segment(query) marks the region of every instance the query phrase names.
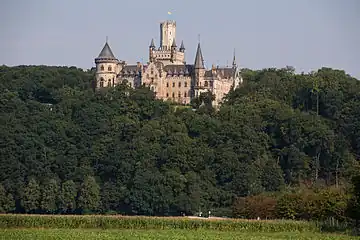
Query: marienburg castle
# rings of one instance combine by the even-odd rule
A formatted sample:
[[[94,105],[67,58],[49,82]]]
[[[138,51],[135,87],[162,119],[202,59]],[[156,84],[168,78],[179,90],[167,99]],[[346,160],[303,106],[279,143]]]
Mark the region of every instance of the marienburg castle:
[[[110,47],[107,42],[97,58],[95,58],[96,70],[96,87],[98,88],[115,86],[117,84],[126,81],[130,86],[135,88],[142,85],[148,86],[151,90],[155,92],[157,98],[176,102],[182,104],[189,104],[192,98],[199,96],[201,92],[211,91],[215,96],[214,106],[220,104],[224,96],[233,88],[237,88],[243,81],[238,67],[236,63],[234,54],[232,66],[219,68],[214,66],[209,70],[205,69],[200,43],[198,43],[194,64],[187,64],[185,60],[185,47],[183,41],[178,49],[176,41],[176,22],[168,20],[160,24],[160,47],[157,48],[153,39],[149,47],[149,60],[147,64],[143,65],[139,62],[135,65],[129,65],[124,61],[118,60],[114,55]]]

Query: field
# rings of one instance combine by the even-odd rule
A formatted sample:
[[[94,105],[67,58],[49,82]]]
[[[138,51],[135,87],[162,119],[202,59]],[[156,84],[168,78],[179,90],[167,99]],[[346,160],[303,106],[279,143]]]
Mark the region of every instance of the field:
[[[214,219],[215,220],[180,218],[140,217],[108,216],[67,216],[45,215],[0,215],[0,239],[70,239],[74,240],[87,239],[144,239],[146,240],[153,239],[242,239],[257,240],[264,239],[325,239],[329,240],[334,239],[360,239],[354,237],[343,235],[321,233],[320,229],[313,223],[306,222],[286,221],[222,220]]]

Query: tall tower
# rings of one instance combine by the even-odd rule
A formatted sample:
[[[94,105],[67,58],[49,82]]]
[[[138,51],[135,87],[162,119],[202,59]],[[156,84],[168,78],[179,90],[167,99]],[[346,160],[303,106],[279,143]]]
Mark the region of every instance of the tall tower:
[[[173,42],[176,37],[176,22],[172,20],[168,20],[163,22],[160,24],[160,46],[162,50],[170,50]]]
[[[197,48],[197,50],[195,58],[194,68],[195,78],[194,77],[195,82],[194,93],[195,97],[201,96],[200,95],[200,93],[203,92],[203,89],[202,89],[205,72],[205,69],[203,57],[201,49],[200,43],[199,41]]]
[[[119,64],[119,63],[118,59],[116,59],[107,41],[106,42],[102,50],[97,58],[95,58],[96,70],[96,88],[106,87],[110,87],[115,85]]]

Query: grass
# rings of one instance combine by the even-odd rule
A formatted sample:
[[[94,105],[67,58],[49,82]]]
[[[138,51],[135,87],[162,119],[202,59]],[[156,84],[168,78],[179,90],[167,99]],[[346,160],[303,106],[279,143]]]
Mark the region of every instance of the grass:
[[[203,239],[210,240],[214,239],[229,240],[239,239],[240,240],[269,240],[273,239],[282,240],[308,240],[312,239],[321,240],[345,240],[358,239],[358,238],[347,236],[303,232],[305,233],[293,232],[282,232],[268,233],[228,231],[204,230],[183,230],[179,229],[169,230],[132,230],[128,229],[124,230],[112,230],[90,229],[0,229],[0,239],[25,240],[29,239],[46,240],[60,239],[83,240],[101,239],[105,240],[124,239],[130,240],[134,239],[153,240],[167,240],[171,239],[176,240],[187,239],[192,240],[199,240]]]
[[[302,221],[277,220],[267,221],[231,219],[195,219],[183,217],[139,217],[92,215],[20,215],[4,214],[0,216],[0,239],[70,239],[74,240],[83,239],[155,239],[234,239],[248,239],[253,240],[264,239],[318,239],[322,240],[341,239],[360,239],[344,235],[326,234],[321,233],[321,229],[314,223]]]

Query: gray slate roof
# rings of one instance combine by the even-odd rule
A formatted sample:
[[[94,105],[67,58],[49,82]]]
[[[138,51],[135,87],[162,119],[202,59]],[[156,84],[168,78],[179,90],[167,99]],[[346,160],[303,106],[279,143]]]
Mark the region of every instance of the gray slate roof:
[[[106,42],[103,48],[98,57],[99,58],[109,58],[116,59],[110,47],[107,42]]]
[[[215,76],[220,76],[220,78],[229,78],[233,77],[235,73],[235,69],[233,68],[225,67],[223,68],[216,68],[216,72]],[[207,70],[205,73],[205,77],[213,77],[212,70]]]
[[[195,60],[195,64],[194,64],[196,69],[203,69],[204,67],[204,63],[202,54],[200,44],[199,42],[198,44]]]

